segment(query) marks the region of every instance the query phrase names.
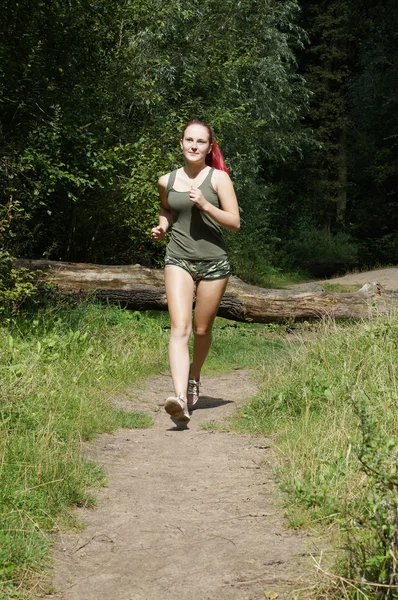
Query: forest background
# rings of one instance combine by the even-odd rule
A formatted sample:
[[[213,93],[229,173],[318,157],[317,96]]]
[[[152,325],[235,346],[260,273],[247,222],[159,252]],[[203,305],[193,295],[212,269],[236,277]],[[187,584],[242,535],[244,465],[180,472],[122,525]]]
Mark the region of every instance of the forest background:
[[[3,255],[110,264],[133,263],[160,266],[164,248],[150,240],[149,231],[157,223],[158,205],[156,182],[159,175],[182,164],[178,142],[182,125],[192,117],[210,121],[229,165],[242,211],[242,231],[228,240],[234,272],[260,284],[269,269],[306,268],[316,273],[317,265],[372,265],[398,262],[398,76],[397,5],[393,0],[284,0],[212,0],[192,1],[128,0],[52,0],[3,0],[1,21],[0,138],[1,153],[0,192],[0,249]]]

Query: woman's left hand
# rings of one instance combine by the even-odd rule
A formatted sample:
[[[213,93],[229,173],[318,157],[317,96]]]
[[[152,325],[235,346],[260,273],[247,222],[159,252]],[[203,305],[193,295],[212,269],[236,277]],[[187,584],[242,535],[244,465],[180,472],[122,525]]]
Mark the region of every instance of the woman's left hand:
[[[192,187],[189,193],[189,197],[192,202],[200,209],[202,210],[207,206],[208,202],[203,195],[202,191],[196,188]]]

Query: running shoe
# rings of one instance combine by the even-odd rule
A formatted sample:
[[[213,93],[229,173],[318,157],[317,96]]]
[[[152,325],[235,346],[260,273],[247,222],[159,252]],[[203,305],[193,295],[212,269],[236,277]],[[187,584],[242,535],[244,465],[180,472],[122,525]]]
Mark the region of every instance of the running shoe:
[[[165,411],[169,414],[173,421],[181,423],[189,423],[190,419],[187,406],[184,400],[182,394],[178,397],[170,397],[166,399],[165,404]]]
[[[200,379],[197,380],[193,379],[189,379],[188,381],[187,402],[189,407],[193,407],[197,403],[199,399],[199,395]]]

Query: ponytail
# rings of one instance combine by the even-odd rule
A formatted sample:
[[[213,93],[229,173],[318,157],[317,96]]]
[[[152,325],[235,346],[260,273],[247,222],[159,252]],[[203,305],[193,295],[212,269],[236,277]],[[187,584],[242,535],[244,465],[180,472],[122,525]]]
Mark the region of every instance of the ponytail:
[[[202,121],[198,120],[193,120],[186,124],[182,131],[182,135],[181,138],[183,138],[186,130],[188,126],[193,125],[200,125],[204,127],[208,130],[209,135],[209,139],[211,146],[211,151],[207,154],[205,162],[208,166],[224,171],[229,175],[229,171],[226,165],[221,151],[216,141],[215,141],[211,127],[206,123]]]
[[[224,171],[229,175],[229,171],[226,165],[221,151],[217,143],[213,137],[212,144],[212,149],[210,153],[206,157],[206,164],[217,169]]]

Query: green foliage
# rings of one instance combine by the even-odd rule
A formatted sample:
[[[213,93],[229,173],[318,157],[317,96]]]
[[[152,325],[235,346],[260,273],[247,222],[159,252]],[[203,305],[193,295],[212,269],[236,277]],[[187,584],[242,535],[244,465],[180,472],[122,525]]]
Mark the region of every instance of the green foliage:
[[[363,581],[365,591],[379,598],[396,598],[393,588],[374,587],[366,586],[367,581],[388,586],[398,586],[398,488],[398,436],[396,431],[390,432],[381,430],[380,424],[374,410],[372,402],[363,391],[359,389],[359,394],[354,399],[354,407],[360,422],[361,439],[356,453],[361,464],[361,469],[367,476],[367,494],[360,511],[348,512],[347,535],[348,558],[351,577]]]
[[[397,50],[395,24],[398,17],[396,2],[392,0],[376,4],[367,0],[340,0],[308,2],[301,0],[301,17],[299,23],[308,34],[309,43],[304,50],[297,53],[300,73],[305,77],[310,95],[310,105],[305,121],[313,134],[302,146],[302,160],[292,160],[285,169],[278,167],[272,175],[275,202],[271,216],[271,230],[283,241],[275,247],[280,251],[286,237],[295,237],[302,221],[311,221],[318,230],[334,234],[340,232],[351,235],[358,248],[358,259],[367,265],[381,263],[393,263],[398,262],[397,231],[397,113],[396,72]]]
[[[396,232],[398,225],[398,200],[397,185],[398,145],[397,141],[398,127],[398,78],[395,66],[398,59],[395,24],[398,18],[398,6],[393,0],[389,0],[379,5],[363,1],[360,7],[360,17],[358,21],[358,65],[350,80],[348,88],[348,97],[352,108],[351,113],[355,126],[350,133],[350,141],[352,148],[350,159],[351,182],[351,201],[349,217],[354,233],[361,241],[361,254],[366,263],[374,262],[394,263],[398,261],[398,248]]]
[[[0,217],[1,245],[13,255],[106,263],[135,262],[159,265],[165,246],[151,242],[149,236],[158,208],[156,181],[159,175],[181,164],[178,142],[181,125],[194,116],[211,122],[231,168],[242,211],[242,230],[229,241],[235,271],[247,273],[252,257],[256,255],[253,277],[258,282],[266,262],[271,269],[289,263],[285,243],[299,233],[301,220],[311,220],[320,231],[351,233],[358,243],[359,258],[367,263],[398,260],[396,237],[397,98],[395,80],[396,49],[395,38],[396,4],[391,0],[376,8],[369,0],[319,2],[265,0],[187,2],[178,0],[161,5],[157,0],[141,3],[91,0],[49,3],[5,0],[0,27],[0,147],[2,155]]]
[[[300,147],[300,153],[285,165],[278,164],[271,174],[274,191],[275,205],[272,216],[272,222],[276,235],[283,241],[288,231],[300,225],[301,218],[312,219],[317,228],[330,232],[334,232],[345,225],[348,196],[347,163],[347,130],[350,124],[345,88],[353,61],[352,49],[355,38],[355,31],[352,2],[341,0],[307,2],[300,0],[301,13],[298,21],[309,37],[304,49],[297,49],[298,72],[305,78],[309,97],[309,106],[305,116],[307,132]]]
[[[27,299],[35,296],[37,292],[37,287],[34,274],[23,268],[15,268],[13,259],[8,252],[0,251],[0,318],[6,313],[15,313],[17,310]]]
[[[157,217],[156,179],[180,163],[178,140],[182,125],[193,116],[211,121],[231,166],[244,213],[243,237],[255,226],[262,245],[267,246],[267,203],[258,174],[263,160],[282,160],[301,145],[300,113],[307,97],[302,80],[294,72],[293,48],[302,43],[303,33],[296,25],[297,1],[281,3],[271,0],[261,4],[248,0],[236,5],[232,0],[186,3],[182,0],[161,5],[155,0],[143,4],[102,1],[32,3],[19,1],[17,12],[11,2],[5,4],[0,50],[5,77],[0,85],[1,109],[0,145],[4,156],[0,183],[5,211],[11,216],[4,243],[16,255],[102,262],[156,261],[164,250],[150,241],[148,233]]]
[[[297,237],[287,242],[287,252],[290,257],[300,265],[307,262],[322,263],[346,263],[354,262],[357,257],[357,246],[350,235],[345,233],[339,232],[333,235],[325,231],[320,230],[313,227],[303,227],[296,233]]]

